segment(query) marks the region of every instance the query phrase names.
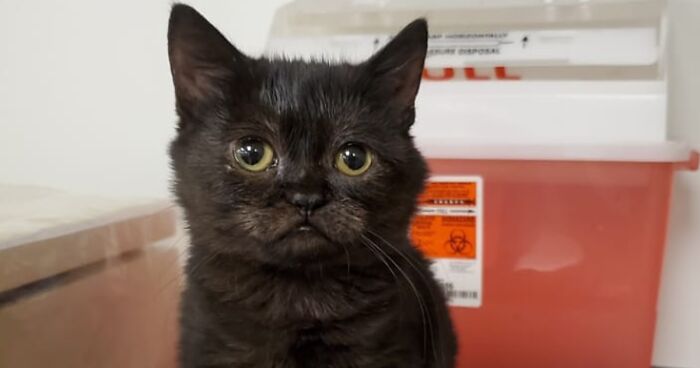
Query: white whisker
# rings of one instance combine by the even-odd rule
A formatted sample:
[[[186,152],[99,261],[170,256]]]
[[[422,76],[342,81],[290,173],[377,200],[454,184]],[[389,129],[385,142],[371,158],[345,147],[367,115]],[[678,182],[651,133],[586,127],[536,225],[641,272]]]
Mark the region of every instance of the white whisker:
[[[424,355],[425,357],[427,346],[426,335],[430,338],[432,346],[435,346],[435,341],[433,333],[433,326],[431,317],[428,311],[422,296],[413,282],[403,269],[382,249],[370,239],[364,235],[361,237],[368,242],[390,262],[398,270],[409,285],[418,303],[421,313],[421,317],[423,329],[424,349]],[[435,351],[433,348],[433,352],[435,355]],[[426,326],[428,331],[426,332]],[[436,360],[437,356],[435,356]]]

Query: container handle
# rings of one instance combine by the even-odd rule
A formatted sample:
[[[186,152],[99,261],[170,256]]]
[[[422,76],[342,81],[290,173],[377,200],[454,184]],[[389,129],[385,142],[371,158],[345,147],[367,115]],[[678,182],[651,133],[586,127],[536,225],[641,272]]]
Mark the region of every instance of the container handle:
[[[700,153],[695,150],[691,150],[689,157],[687,161],[679,162],[678,161],[675,165],[676,170],[697,171],[700,165]]]

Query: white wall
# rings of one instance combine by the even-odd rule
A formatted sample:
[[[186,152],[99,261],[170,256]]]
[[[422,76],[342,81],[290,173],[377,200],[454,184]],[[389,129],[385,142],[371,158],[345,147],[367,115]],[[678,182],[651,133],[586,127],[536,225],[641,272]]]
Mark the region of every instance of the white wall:
[[[169,172],[166,147],[173,134],[175,122],[174,101],[167,57],[166,39],[167,21],[171,1],[108,0],[34,1],[0,0],[0,182],[41,184],[78,191],[115,195],[167,196]],[[255,54],[262,51],[275,8],[285,0],[267,1],[188,1],[222,29],[242,50]]]
[[[169,171],[166,147],[173,133],[174,122],[173,97],[166,52],[166,28],[170,1],[106,0],[39,1],[0,0],[0,182],[25,183],[54,186],[75,191],[117,195],[167,196]],[[700,215],[700,174],[682,173],[678,178],[674,200],[670,242],[665,264],[655,358],[657,365],[700,368]],[[700,2],[693,0],[671,0],[671,70],[671,137],[700,146],[700,48],[696,36],[700,34]],[[253,54],[261,52],[275,7],[286,1],[190,1],[243,50]]]
[[[700,173],[680,172],[676,177],[669,233],[669,240],[664,265],[654,359],[655,364],[672,367],[700,368]],[[671,0],[669,4],[670,28],[670,66],[669,135],[671,139],[687,142],[700,150],[700,68],[700,4],[698,0]]]

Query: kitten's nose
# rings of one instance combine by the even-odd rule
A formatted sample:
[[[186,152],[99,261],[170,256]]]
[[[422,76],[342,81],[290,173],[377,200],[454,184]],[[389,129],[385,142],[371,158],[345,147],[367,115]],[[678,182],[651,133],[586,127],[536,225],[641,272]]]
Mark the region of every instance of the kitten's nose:
[[[290,191],[286,193],[287,200],[292,204],[296,206],[301,210],[304,215],[308,216],[314,210],[322,206],[326,203],[326,199],[323,194],[315,192]]]

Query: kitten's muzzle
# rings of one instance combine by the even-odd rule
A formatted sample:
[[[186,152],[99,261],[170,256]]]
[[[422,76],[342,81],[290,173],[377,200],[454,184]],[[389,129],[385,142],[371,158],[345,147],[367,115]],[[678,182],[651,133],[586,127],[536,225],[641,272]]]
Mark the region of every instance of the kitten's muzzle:
[[[293,205],[298,209],[301,216],[301,221],[296,227],[296,231],[300,231],[304,233],[310,232],[318,230],[311,221],[311,217],[314,211],[324,206],[327,202],[326,197],[321,193],[313,191],[301,191],[297,190],[295,191],[288,191],[286,195],[288,202]]]
[[[321,207],[327,203],[327,198],[321,193],[315,192],[293,191],[287,191],[286,196],[287,200],[293,205],[297,207],[304,218],[306,224],[308,224],[309,218],[313,211]]]

